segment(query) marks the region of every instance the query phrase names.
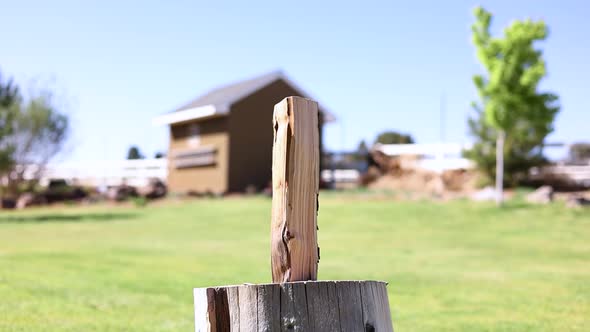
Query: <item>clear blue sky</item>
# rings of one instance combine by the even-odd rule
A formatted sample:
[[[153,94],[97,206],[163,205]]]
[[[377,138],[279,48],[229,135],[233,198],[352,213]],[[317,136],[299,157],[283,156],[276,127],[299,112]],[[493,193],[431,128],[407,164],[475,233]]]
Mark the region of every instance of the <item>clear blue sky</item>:
[[[0,70],[25,85],[36,79],[54,81],[52,85],[68,102],[74,128],[71,152],[65,156],[67,160],[110,159],[123,158],[129,145],[137,143],[148,156],[167,147],[166,129],[151,126],[151,119],[176,107],[215,86],[280,68],[337,114],[339,121],[326,129],[326,145],[332,149],[353,149],[361,139],[372,141],[378,132],[385,129],[395,129],[411,133],[420,142],[433,142],[439,140],[439,107],[442,93],[446,96],[446,140],[456,142],[468,141],[466,122],[475,93],[471,78],[479,69],[470,40],[471,9],[480,3],[495,14],[493,29],[498,32],[513,19],[529,17],[545,19],[551,29],[550,38],[543,44],[550,74],[542,86],[561,95],[562,112],[558,116],[552,141],[590,140],[590,39],[590,4],[586,1],[349,1],[264,1],[207,2],[193,1],[0,1],[0,21],[3,29],[0,47]]]

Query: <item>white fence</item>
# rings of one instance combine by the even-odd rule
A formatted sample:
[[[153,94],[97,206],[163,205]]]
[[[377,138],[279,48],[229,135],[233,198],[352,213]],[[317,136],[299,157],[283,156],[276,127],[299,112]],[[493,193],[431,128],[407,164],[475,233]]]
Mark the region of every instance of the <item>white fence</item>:
[[[167,161],[164,157],[160,159],[119,160],[70,163],[50,164],[46,168],[41,179],[41,184],[45,185],[52,179],[63,179],[85,185],[100,187],[105,186],[116,186],[124,183],[134,186],[143,186],[147,184],[150,178],[157,178],[165,181],[167,176]],[[32,170],[34,166],[29,166]]]
[[[121,185],[124,182],[129,185],[136,186],[142,186],[147,184],[150,178],[158,178],[165,182],[168,172],[168,163],[166,158],[160,159],[120,160],[51,164],[47,166],[40,181],[42,185],[46,185],[52,179],[63,179],[69,182],[98,187],[105,187]],[[327,182],[356,182],[361,174],[356,170],[344,170],[336,169],[334,170],[323,170],[321,174],[323,180]],[[26,167],[31,170],[24,176],[30,178],[36,169],[34,165]]]
[[[354,183],[358,181],[360,177],[360,172],[355,169],[336,169],[332,170],[328,169],[324,169],[321,173],[321,177],[323,181],[327,182],[348,183]]]
[[[135,186],[145,186],[151,178],[157,178],[165,182],[168,174],[168,167],[167,158],[159,159],[100,161],[69,163],[51,164],[46,168],[41,179],[41,184],[45,185],[52,179],[60,179],[85,185],[100,187],[116,186],[125,183]],[[416,162],[414,166],[438,172],[451,169],[469,168],[473,165],[469,160],[459,157],[442,154],[432,157],[432,148],[436,145],[419,146],[415,149],[406,147],[394,148],[388,145],[382,145],[377,147],[386,154],[393,155],[409,152],[414,155],[418,152],[425,153]],[[590,164],[586,165],[556,165],[531,169],[531,177],[541,179],[546,175],[562,177],[585,186],[590,186]],[[321,174],[322,179],[327,182],[349,183],[356,182],[360,176],[360,171],[353,169],[324,169]],[[458,149],[456,144],[454,150],[447,146],[441,150],[447,152],[460,152],[463,148]],[[30,177],[36,169],[34,165],[26,167],[31,170],[25,173],[25,178]]]
[[[376,144],[375,148],[380,151],[389,156],[408,155],[438,156],[452,155],[456,155],[460,156],[463,150],[470,148],[470,145],[453,143],[428,143],[424,144]]]
[[[41,184],[45,185],[52,179],[63,179],[70,182],[89,186],[102,187],[116,186],[125,183],[134,186],[142,186],[148,183],[150,178],[156,178],[166,181],[168,170],[168,162],[166,158],[159,159],[121,160],[107,160],[61,163],[48,165],[43,173]],[[417,167],[440,172],[447,169],[466,168],[471,167],[471,162],[460,157],[460,152],[467,146],[459,144],[397,144],[395,145],[377,145],[376,148],[388,155],[419,155],[423,157],[417,161]],[[358,181],[361,172],[354,169],[324,169],[321,174],[322,179],[327,182],[350,183]],[[32,174],[35,170],[35,165],[26,166],[31,170],[27,173]]]

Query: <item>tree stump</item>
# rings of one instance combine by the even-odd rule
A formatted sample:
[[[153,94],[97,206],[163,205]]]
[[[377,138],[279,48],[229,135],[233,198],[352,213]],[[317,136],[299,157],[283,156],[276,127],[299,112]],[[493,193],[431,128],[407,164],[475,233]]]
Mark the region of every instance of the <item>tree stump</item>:
[[[271,231],[271,260],[272,284],[250,284],[194,289],[195,329],[199,332],[244,331],[283,331],[342,332],[373,331],[384,332],[393,331],[385,281],[316,281],[319,256],[319,248],[317,244],[317,220],[320,152],[319,147],[318,106],[316,102],[298,97],[288,97],[275,106],[273,121],[274,134],[273,157],[273,193]]]
[[[393,331],[385,282],[375,281],[308,281],[277,284],[244,285],[194,289],[195,305],[195,317],[196,331],[209,331],[213,332],[230,331],[311,331],[324,332]]]

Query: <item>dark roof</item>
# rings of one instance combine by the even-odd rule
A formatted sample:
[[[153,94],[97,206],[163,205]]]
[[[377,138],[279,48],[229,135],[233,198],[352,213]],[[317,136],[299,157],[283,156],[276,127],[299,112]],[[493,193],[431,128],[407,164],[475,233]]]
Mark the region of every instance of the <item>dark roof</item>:
[[[299,92],[300,95],[307,98],[312,98],[290,80],[286,76],[282,71],[276,71],[216,88],[200,96],[175,110],[180,111],[203,106],[212,105],[219,109],[227,109],[236,102],[248,96],[278,80],[282,80]],[[320,108],[326,117],[326,121],[334,121],[335,117],[320,104]]]

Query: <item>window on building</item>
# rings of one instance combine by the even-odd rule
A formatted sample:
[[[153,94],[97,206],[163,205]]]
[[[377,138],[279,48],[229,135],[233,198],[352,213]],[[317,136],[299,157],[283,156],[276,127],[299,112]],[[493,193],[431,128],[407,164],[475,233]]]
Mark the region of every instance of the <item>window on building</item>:
[[[188,129],[189,131],[188,145],[191,147],[196,147],[200,145],[200,128],[198,124],[190,124]]]

